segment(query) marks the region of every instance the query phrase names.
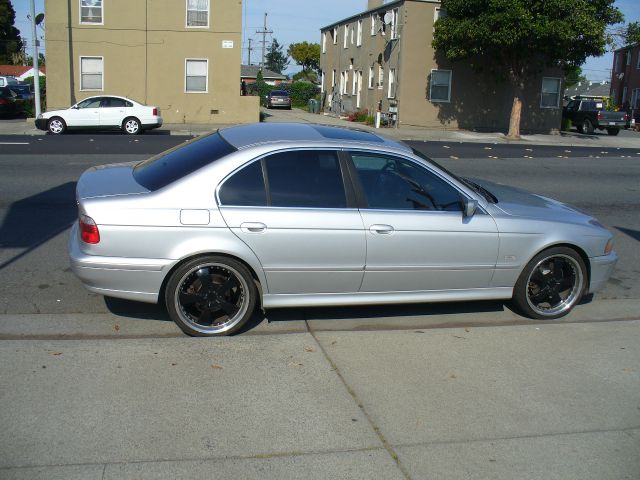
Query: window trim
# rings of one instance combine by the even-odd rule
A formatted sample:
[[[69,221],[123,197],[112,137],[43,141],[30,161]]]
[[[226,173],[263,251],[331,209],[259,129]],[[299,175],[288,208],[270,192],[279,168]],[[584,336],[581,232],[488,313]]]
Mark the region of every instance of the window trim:
[[[385,70],[382,64],[378,64],[378,83],[377,85],[379,90],[383,90],[384,88],[384,76]]]
[[[370,26],[370,36],[375,36],[376,34],[376,25],[375,21],[376,15],[375,13],[371,13],[370,18],[371,25]]]
[[[338,27],[334,27],[333,30],[333,45],[337,45],[338,37]]]
[[[390,38],[391,40],[395,40],[399,38],[399,8],[395,8],[391,10],[392,16],[391,26],[390,31]]]
[[[211,0],[207,0],[208,4],[207,11],[207,25],[205,26],[200,26],[196,25],[192,26],[188,25],[188,14],[189,10],[188,6],[189,0],[185,0],[185,28],[188,29],[209,29],[211,25],[210,19],[211,5]]]
[[[545,109],[556,109],[560,107],[560,102],[562,90],[562,79],[559,77],[542,77],[541,83],[540,98],[540,108]],[[548,105],[542,105],[543,97],[543,88],[545,79],[549,79],[558,80],[558,85],[557,98],[556,105],[552,106]]]
[[[325,54],[326,52],[326,47],[327,33],[326,31],[322,33],[322,54]]]
[[[369,70],[368,89],[374,89],[375,81],[374,67],[370,65]]]
[[[357,48],[362,46],[362,42],[363,32],[362,33],[363,27],[363,20],[359,19],[357,23],[357,27],[356,44]]]
[[[86,55],[88,56],[79,56],[79,64],[80,86],[79,91],[88,91],[99,92],[104,91],[105,78],[104,56],[96,56],[90,55],[92,56]],[[82,75],[83,77],[82,64],[82,59],[100,59],[102,63],[101,80],[101,88],[97,89],[83,88]]]
[[[396,68],[389,68],[388,80],[387,91],[387,99],[395,99],[396,97],[395,85],[396,81]]]
[[[104,25],[104,13],[105,15],[104,8],[104,0],[102,2],[100,7],[101,13],[101,22],[83,22],[82,19],[82,0],[78,0],[79,9],[78,11],[79,15],[78,17],[78,21],[80,25]]]
[[[344,35],[343,42],[343,48],[346,49],[348,48],[348,41],[349,29],[348,25],[345,24],[343,30],[343,37]]]
[[[429,83],[429,101],[433,103],[451,103],[452,83],[452,69],[431,69],[431,75]],[[433,85],[433,72],[449,72],[448,93],[448,97],[446,100],[442,99],[433,99],[432,91]]]
[[[205,94],[209,92],[208,88],[209,86],[208,80],[209,74],[209,58],[185,58],[184,69],[184,94]],[[187,91],[187,65],[188,61],[206,61],[205,91]]]

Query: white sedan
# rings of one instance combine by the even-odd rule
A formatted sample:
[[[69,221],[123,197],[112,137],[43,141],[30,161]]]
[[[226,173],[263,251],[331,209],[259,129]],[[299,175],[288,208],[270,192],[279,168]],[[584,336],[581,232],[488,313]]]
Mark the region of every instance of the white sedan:
[[[35,121],[36,127],[42,130],[47,130],[53,134],[63,134],[66,130],[81,129],[121,130],[128,134],[137,134],[143,131],[160,127],[163,123],[159,108],[154,106],[146,106],[125,97],[101,95],[87,98],[81,101],[67,109],[50,111],[41,114]]]

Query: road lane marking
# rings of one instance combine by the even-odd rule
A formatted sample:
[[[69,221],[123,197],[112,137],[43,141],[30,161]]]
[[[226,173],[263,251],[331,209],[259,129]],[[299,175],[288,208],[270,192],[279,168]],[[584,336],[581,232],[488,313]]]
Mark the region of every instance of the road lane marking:
[[[0,145],[28,145],[31,143],[27,142],[0,142]]]

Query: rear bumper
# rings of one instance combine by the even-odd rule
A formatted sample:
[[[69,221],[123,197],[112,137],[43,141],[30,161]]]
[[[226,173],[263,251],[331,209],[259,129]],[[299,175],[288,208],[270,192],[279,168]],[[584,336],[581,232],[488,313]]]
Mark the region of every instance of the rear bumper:
[[[617,254],[612,251],[609,255],[594,257],[590,258],[591,273],[590,280],[589,293],[593,293],[603,288],[611,275],[618,260]]]
[[[603,129],[610,128],[624,128],[627,126],[627,122],[623,121],[614,121],[610,122],[606,121],[600,121],[598,127]]]
[[[170,260],[162,259],[130,258],[111,257],[88,255],[81,251],[77,222],[72,226],[68,247],[68,251],[72,270],[86,288],[92,292],[108,296],[157,304],[163,280],[166,274],[174,263]]]
[[[149,130],[161,127],[163,123],[163,119],[160,117],[152,117],[154,118],[143,119],[141,123],[142,123],[142,128],[145,130]]]

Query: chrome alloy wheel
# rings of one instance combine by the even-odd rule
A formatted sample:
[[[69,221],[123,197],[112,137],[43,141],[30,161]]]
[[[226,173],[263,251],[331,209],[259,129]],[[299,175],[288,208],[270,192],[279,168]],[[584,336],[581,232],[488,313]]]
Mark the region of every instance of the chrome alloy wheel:
[[[528,305],[538,314],[542,316],[556,316],[571,309],[579,299],[584,286],[584,278],[580,266],[576,260],[570,256],[562,254],[555,254],[540,260],[531,271],[527,281],[527,288],[526,297]]]
[[[124,127],[125,131],[129,134],[134,134],[138,133],[140,129],[140,125],[138,121],[136,119],[130,118],[132,119],[129,119],[125,122]]]
[[[57,118],[53,118],[49,123],[48,128],[51,133],[55,134],[59,134],[63,132],[65,127],[63,121]]]
[[[204,334],[217,334],[225,332],[231,329],[243,319],[249,307],[248,295],[249,289],[242,275],[231,266],[217,263],[207,263],[198,265],[186,273],[179,281],[174,297],[175,310],[182,319],[191,329]]]

